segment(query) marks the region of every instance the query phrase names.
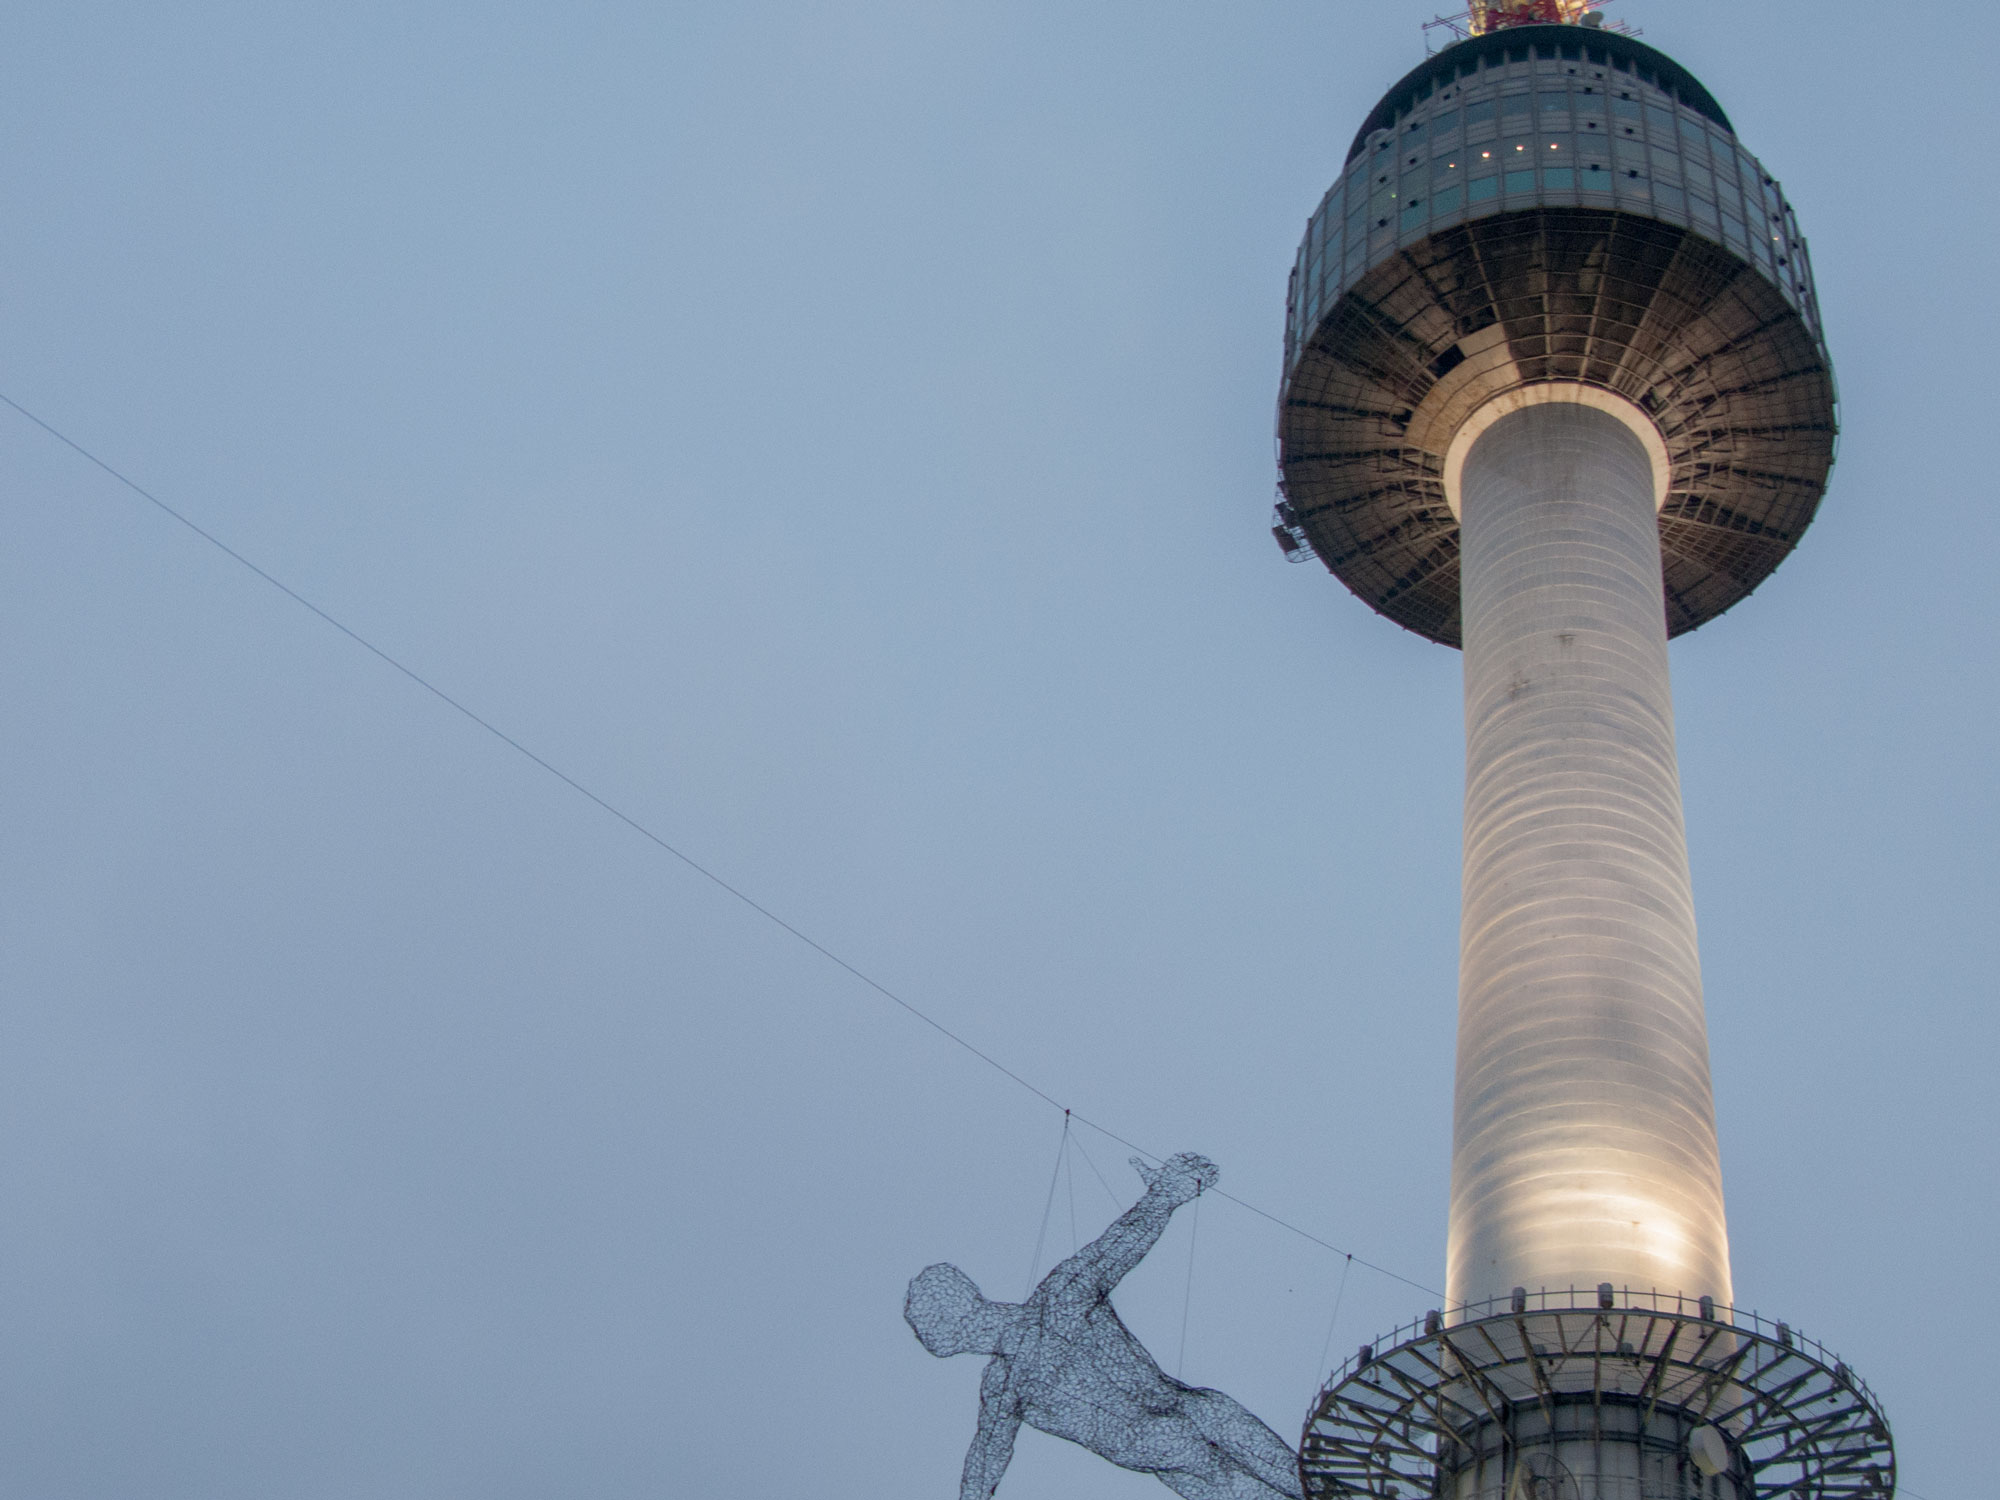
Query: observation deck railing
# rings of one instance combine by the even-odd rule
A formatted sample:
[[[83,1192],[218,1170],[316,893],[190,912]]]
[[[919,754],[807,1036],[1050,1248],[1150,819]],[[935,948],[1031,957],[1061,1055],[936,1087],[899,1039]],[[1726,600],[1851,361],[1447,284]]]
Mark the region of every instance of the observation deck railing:
[[[1426,1313],[1362,1348],[1326,1380],[1313,1404],[1300,1442],[1301,1476],[1307,1500],[1402,1500],[1436,1493],[1444,1464],[1498,1462],[1505,1472],[1544,1446],[1552,1459],[1563,1422],[1581,1422],[1580,1433],[1609,1435],[1608,1422],[1670,1469],[1685,1463],[1685,1444],[1704,1425],[1732,1452],[1738,1495],[1751,1500],[1890,1500],[1896,1490],[1893,1445],[1886,1416],[1873,1391],[1825,1345],[1758,1311],[1678,1294],[1600,1285],[1594,1289],[1542,1289]],[[1591,1494],[1623,1496],[1627,1491],[1609,1479]]]
[[[1490,1317],[1553,1312],[1629,1311],[1665,1314],[1722,1325],[1794,1348],[1828,1368],[1878,1412],[1882,1408],[1873,1391],[1834,1352],[1784,1321],[1765,1318],[1760,1312],[1671,1293],[1614,1288],[1612,1304],[1602,1302],[1599,1290],[1571,1288],[1530,1292],[1518,1301],[1510,1296],[1457,1305],[1448,1311],[1434,1310],[1398,1326],[1360,1349],[1322,1383],[1322,1391],[1330,1390],[1373,1359],[1377,1350],[1385,1351],[1437,1332],[1440,1324],[1446,1331]]]

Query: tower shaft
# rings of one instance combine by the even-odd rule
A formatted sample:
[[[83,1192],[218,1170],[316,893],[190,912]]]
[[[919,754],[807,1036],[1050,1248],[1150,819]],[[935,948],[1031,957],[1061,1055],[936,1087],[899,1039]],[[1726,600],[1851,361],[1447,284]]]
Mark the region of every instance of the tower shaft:
[[[1454,1306],[1531,1291],[1614,1286],[1730,1301],[1730,1275],[1692,897],[1675,752],[1654,472],[1647,449],[1617,415],[1560,400],[1504,415],[1471,443],[1460,478],[1464,683],[1467,750],[1459,1021],[1447,1293]]]

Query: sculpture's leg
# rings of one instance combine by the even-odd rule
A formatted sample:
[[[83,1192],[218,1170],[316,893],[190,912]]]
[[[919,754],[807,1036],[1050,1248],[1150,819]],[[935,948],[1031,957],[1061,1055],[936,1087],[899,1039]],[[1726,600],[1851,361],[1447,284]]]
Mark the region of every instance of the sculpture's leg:
[[[1226,1500],[1273,1500],[1279,1496],[1297,1500],[1300,1494],[1296,1454],[1265,1423],[1223,1392],[1199,1388],[1186,1393],[1185,1410],[1207,1452],[1216,1456],[1215,1469],[1197,1468],[1195,1480],[1211,1486],[1198,1491],[1177,1490],[1184,1495],[1219,1496]]]
[[[1157,1477],[1184,1500],[1240,1500],[1229,1485],[1229,1477],[1225,1467],[1218,1459],[1198,1471],[1180,1470],[1158,1472]]]

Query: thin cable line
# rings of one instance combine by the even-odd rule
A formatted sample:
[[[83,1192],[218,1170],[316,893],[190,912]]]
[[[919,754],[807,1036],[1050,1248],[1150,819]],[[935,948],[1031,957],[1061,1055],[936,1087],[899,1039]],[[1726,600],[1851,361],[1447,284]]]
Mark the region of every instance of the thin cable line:
[[[1434,1297],[1443,1297],[1443,1292],[1343,1249],[1312,1233],[1259,1207],[1218,1188],[1212,1188],[1217,1195],[1337,1255],[1346,1257],[1364,1268]]]
[[[1048,1093],[830,949],[685,852],[317,604],[178,509],[2,391],[0,402],[373,656],[407,680],[792,937],[905,1012],[1053,1108],[1064,1109],[1066,1124],[1072,1112]],[[1288,1221],[1224,1192],[1219,1196],[1337,1255],[1350,1253]],[[1164,1158],[1079,1114],[1074,1119],[1124,1147],[1156,1161]],[[1355,1256],[1364,1267],[1434,1296],[1436,1290]]]
[[[1190,1230],[1187,1267],[1184,1289],[1183,1315],[1176,1363],[1175,1380],[1181,1380],[1184,1367],[1199,1221],[1199,1211],[1202,1192],[1198,1185],[1190,1217]]]
[[[1083,1146],[1079,1137],[1072,1140],[1073,1147],[1083,1158],[1092,1173],[1106,1192],[1113,1204],[1114,1214],[1122,1212],[1125,1206],[1111,1187],[1108,1181]]]
[[[263,568],[204,527],[0,391],[0,401],[346,637],[417,686],[560,781],[622,823],[831,962],[1051,1106],[1063,1109],[1058,1101],[954,1031],[941,1024],[631,816]]]
[[[1045,1201],[1045,1208],[1032,1259],[1023,1301],[1033,1295],[1037,1282],[1036,1278],[1054,1199],[1057,1182],[1060,1178],[1070,1138],[1070,1126],[1069,1111],[1065,1110],[1065,1115],[1054,1172]]]
[[[1443,1298],[1444,1294],[1436,1288],[1410,1278],[1334,1244],[1320,1236],[1218,1187],[1206,1189],[1249,1212],[1336,1255],[1349,1258],[1364,1268],[1434,1297]],[[1166,1160],[1161,1154],[1146,1149],[1078,1114],[1075,1122],[1096,1131],[1108,1139],[1157,1162]]]
[[[1319,1362],[1313,1376],[1315,1386],[1325,1378],[1333,1338],[1348,1279],[1353,1263],[1351,1255],[1344,1263],[1327,1329]]]
[[[665,852],[931,1028],[1055,1108],[1064,1108],[1058,1101],[959,1034],[940,1023],[850,963],[528,747],[519,740],[328,612],[210,531],[1,391],[1,402],[346,637],[417,686],[554,777]]]
[[[1074,1152],[1070,1152],[1067,1157],[1065,1169],[1065,1179],[1070,1225],[1072,1233],[1072,1255],[1076,1254],[1080,1248],[1074,1189]]]

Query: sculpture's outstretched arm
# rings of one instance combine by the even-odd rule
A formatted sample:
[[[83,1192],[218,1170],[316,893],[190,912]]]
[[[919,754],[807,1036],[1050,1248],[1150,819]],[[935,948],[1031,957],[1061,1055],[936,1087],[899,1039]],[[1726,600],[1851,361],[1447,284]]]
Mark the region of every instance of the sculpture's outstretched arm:
[[[1067,1265],[1077,1273],[1088,1278],[1100,1295],[1106,1295],[1136,1266],[1162,1235],[1174,1210],[1219,1180],[1219,1169],[1204,1158],[1187,1152],[1168,1159],[1159,1169],[1148,1168],[1137,1157],[1131,1161],[1148,1183],[1145,1195],[1094,1241],[1076,1254]]]
[[[966,1456],[961,1485],[961,1500],[991,1500],[1010,1461],[1014,1442],[1022,1421],[1018,1400],[1010,1387],[1007,1361],[997,1358],[990,1362],[981,1383],[981,1406],[977,1431]]]

